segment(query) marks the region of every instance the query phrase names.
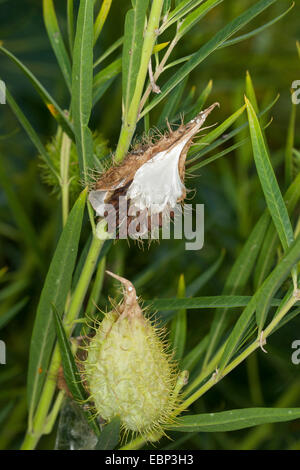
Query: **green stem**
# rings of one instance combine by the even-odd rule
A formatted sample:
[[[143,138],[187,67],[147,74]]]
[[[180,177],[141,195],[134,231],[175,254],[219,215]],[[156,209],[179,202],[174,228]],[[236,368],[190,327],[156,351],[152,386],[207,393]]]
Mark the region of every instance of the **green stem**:
[[[135,130],[140,102],[145,82],[147,76],[148,66],[157,36],[160,18],[163,5],[163,0],[153,0],[148,23],[145,33],[141,57],[141,63],[137,77],[135,91],[131,102],[129,108],[127,116],[124,116],[124,119],[115,156],[116,163],[122,161],[128,149]]]
[[[52,431],[58,415],[63,401],[65,397],[65,393],[64,391],[60,391],[57,396],[54,404],[52,408],[51,412],[48,416],[47,421],[45,425],[44,432],[46,434],[50,434]]]
[[[57,382],[57,376],[61,363],[61,358],[58,344],[56,344],[47,376],[33,422],[32,430],[26,435],[22,448],[24,450],[34,449],[42,435],[47,431],[48,417],[51,404],[56,390]],[[77,317],[79,313],[98,259],[101,248],[103,244],[103,240],[94,236],[80,277],[74,293],[71,300],[69,309],[64,318],[64,322],[67,335],[71,335],[74,325],[74,321]],[[56,401],[56,405],[54,405],[55,413],[58,414],[58,406]]]
[[[88,253],[87,258],[75,291],[71,301],[69,311],[65,317],[64,322],[66,326],[66,333],[71,334],[73,327],[73,322],[77,317],[80,311],[81,307],[83,301],[92,276],[96,266],[100,251],[102,247],[104,241],[98,237],[94,236]]]
[[[37,407],[36,413],[33,420],[32,429],[26,433],[25,439],[22,445],[21,450],[33,450],[36,446],[39,441],[40,437],[45,433],[45,429],[47,418],[50,408],[56,389],[56,379],[57,375],[61,362],[60,352],[58,346],[56,344],[53,354],[51,362],[41,396],[40,400]]]
[[[92,317],[95,311],[102,289],[105,269],[106,263],[106,257],[103,257],[98,266],[96,274],[95,279],[91,292],[86,309],[86,317],[88,318]]]
[[[221,371],[212,376],[207,382],[194,393],[183,402],[176,411],[178,415],[185,410],[193,403],[205,393],[216,384],[219,379],[224,377],[242,362],[253,352],[260,347],[262,343],[272,332],[282,319],[299,299],[299,294],[295,292],[291,297],[278,313],[273,319],[268,326],[262,333],[262,337],[259,338],[250,345],[236,358],[227,366]],[[218,378],[218,373],[220,375]]]
[[[210,374],[215,370],[219,361],[220,360],[225,348],[226,343],[224,343],[208,364],[205,367],[201,372],[188,387],[187,386],[182,395],[186,396],[190,394],[196,387],[198,385]]]
[[[155,84],[159,77],[163,72],[167,61],[170,55],[177,43],[179,39],[176,35],[171,42],[159,65],[156,68],[156,70],[154,74],[154,83],[155,81]],[[140,114],[142,110],[147,101],[148,98],[151,92],[152,88],[151,83],[147,88],[141,100],[139,108],[139,112]]]

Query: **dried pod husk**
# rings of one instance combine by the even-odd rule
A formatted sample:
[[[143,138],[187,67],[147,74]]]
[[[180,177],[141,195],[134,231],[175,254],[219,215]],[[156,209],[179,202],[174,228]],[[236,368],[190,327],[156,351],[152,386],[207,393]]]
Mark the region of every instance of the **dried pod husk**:
[[[170,215],[176,204],[183,201],[186,196],[186,189],[184,184],[186,156],[195,136],[199,131],[209,114],[219,103],[215,103],[200,113],[186,125],[182,124],[174,132],[169,126],[169,132],[161,137],[158,141],[136,148],[126,156],[121,164],[112,166],[97,180],[93,189],[89,195],[90,202],[98,216],[105,217],[110,224],[110,210],[112,219],[116,216],[116,225],[119,229],[123,223],[130,224],[134,218],[139,217],[139,221],[145,219],[145,226],[151,229],[151,216],[157,214],[161,223],[162,217]],[[121,217],[119,203],[121,195],[127,200],[126,219]]]
[[[173,421],[173,412],[179,401],[177,382],[178,378],[178,372],[159,330],[149,319],[145,318],[136,298],[136,293],[132,284],[125,279],[110,273],[114,277],[121,281],[125,289],[123,302],[112,311],[106,314],[104,319],[98,327],[87,348],[87,358],[84,364],[84,379],[94,407],[102,418],[108,421],[119,415],[123,430],[140,433],[146,437],[154,432],[163,433],[163,426]]]

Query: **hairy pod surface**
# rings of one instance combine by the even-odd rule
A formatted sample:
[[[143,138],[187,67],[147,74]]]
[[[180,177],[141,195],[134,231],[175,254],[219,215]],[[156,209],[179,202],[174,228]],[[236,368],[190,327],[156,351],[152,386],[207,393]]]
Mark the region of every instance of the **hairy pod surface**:
[[[118,276],[112,275],[122,282],[125,288],[123,303],[115,310],[107,314],[97,330],[88,347],[85,368],[86,381],[92,400],[97,411],[102,418],[109,421],[119,415],[123,428],[127,431],[134,431],[145,435],[155,431],[161,431],[164,424],[171,422],[172,413],[178,401],[176,390],[178,374],[159,331],[149,319],[145,318],[137,301],[135,290],[130,282]]]

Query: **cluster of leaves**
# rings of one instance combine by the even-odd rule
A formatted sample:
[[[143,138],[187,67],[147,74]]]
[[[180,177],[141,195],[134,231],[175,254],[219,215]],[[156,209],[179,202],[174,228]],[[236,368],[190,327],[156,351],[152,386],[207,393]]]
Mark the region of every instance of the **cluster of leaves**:
[[[13,248],[6,256],[0,279],[6,286],[1,293],[0,328],[4,327],[27,306],[29,299],[23,293],[40,275],[46,280],[35,289],[30,286],[32,314],[38,302],[31,339],[27,386],[28,428],[23,448],[33,448],[41,436],[52,431],[64,399],[64,392],[56,393],[56,376],[61,360],[68,385],[78,402],[86,398],[79,384],[69,338],[81,332],[81,324],[74,329],[74,321],[81,315],[95,315],[95,303],[105,307],[108,292],[102,292],[105,265],[131,279],[161,320],[170,324],[170,339],[180,366],[190,371],[190,381],[184,392],[184,403],[191,411],[168,430],[174,438],[172,445],[161,440],[161,448],[192,446],[246,447],[257,446],[270,435],[271,423],[300,418],[299,408],[293,408],[300,385],[296,381],[273,407],[264,406],[256,359],[253,354],[270,334],[296,317],[299,312],[299,303],[293,293],[297,285],[297,265],[300,255],[299,222],[297,216],[300,194],[299,153],[295,148],[295,107],[286,133],[288,137],[284,153],[280,142],[277,156],[271,160],[265,132],[270,110],[277,102],[277,98],[266,96],[260,110],[250,74],[232,97],[236,107],[223,122],[199,138],[189,153],[187,165],[191,173],[201,168],[207,177],[191,180],[197,191],[195,202],[204,202],[207,208],[206,229],[211,239],[203,254],[184,253],[184,241],[164,242],[158,247],[152,246],[154,261],[149,262],[149,253],[142,257],[136,248],[120,243],[102,242],[97,239],[92,213],[85,219],[86,193],[85,189],[69,211],[71,183],[86,180],[91,168],[99,168],[98,140],[90,129],[94,122],[114,143],[115,122],[123,120],[114,158],[119,162],[124,157],[135,133],[148,132],[153,123],[163,129],[166,117],[176,124],[183,112],[187,120],[201,110],[213,93],[211,80],[200,92],[192,85],[199,66],[216,51],[221,64],[228,48],[254,38],[286,15],[293,6],[289,2],[274,13],[280,1],[270,0],[251,1],[248,10],[243,6],[225,8],[222,0],[160,0],[127,2],[123,36],[110,43],[104,53],[100,45],[114,8],[112,0],[103,0],[94,16],[94,1],[80,0],[78,10],[72,0],[67,1],[65,29],[60,27],[53,0],[43,0],[44,23],[66,87],[67,106],[60,105],[32,71],[2,44],[0,50],[22,73],[40,95],[46,113],[50,113],[62,137],[60,149],[55,147],[56,158],[35,129],[33,116],[29,119],[7,89],[7,102],[50,172],[52,185],[56,180],[62,196],[62,228],[58,222],[58,203],[43,202],[44,211],[50,210],[42,229],[37,230],[14,188],[14,182],[7,178],[5,163],[0,163],[0,182],[17,227],[9,236],[5,223],[0,229],[13,245],[25,242],[30,259],[24,264],[15,259]],[[9,422],[12,439],[18,434],[26,413],[23,388],[13,395],[22,399],[9,401],[0,414],[0,421]],[[220,380],[247,358],[250,399],[241,400],[242,393],[231,394],[229,379]],[[112,421],[100,434],[96,421],[88,420],[98,438],[97,448],[111,448],[118,445],[119,422]],[[259,436],[253,431],[235,443],[221,433],[246,428],[266,423]],[[211,402],[204,404],[202,396],[219,382],[218,408]],[[193,309],[215,311],[213,318],[209,315],[187,321],[187,310],[192,314]],[[273,169],[285,167],[285,189],[283,195]],[[2,381],[17,380],[20,370],[11,364]],[[238,33],[256,18],[271,14],[246,33]],[[124,448],[137,448],[146,444],[141,438],[127,444]],[[199,432],[212,433],[211,441],[199,442]],[[223,156],[237,155],[235,169]],[[223,411],[222,399],[233,405],[239,408]],[[194,33],[201,23],[201,38],[195,42]],[[10,443],[9,432],[0,442],[3,447]],[[223,12],[221,28],[216,27],[219,11]],[[177,297],[173,292],[180,272],[186,273],[179,278]],[[26,175],[28,187],[35,181],[37,169],[31,179]],[[148,82],[149,62],[153,71],[153,79]],[[247,97],[245,104],[239,104],[243,92]],[[209,67],[209,77],[214,76],[214,67]],[[196,296],[204,287],[206,295]],[[225,20],[227,10],[233,19]],[[117,100],[115,105],[111,95],[115,92]],[[32,316],[26,325],[30,331]],[[181,43],[186,54],[180,55]],[[76,163],[74,174],[70,163]],[[243,390],[243,379],[237,385]],[[98,123],[97,109],[102,115]],[[49,247],[54,256],[48,258]],[[122,107],[119,97],[122,88]]]

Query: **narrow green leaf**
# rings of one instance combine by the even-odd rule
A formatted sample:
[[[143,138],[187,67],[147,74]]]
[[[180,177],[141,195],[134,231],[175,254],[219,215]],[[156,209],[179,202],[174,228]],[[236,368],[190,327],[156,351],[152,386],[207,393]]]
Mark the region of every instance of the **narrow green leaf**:
[[[73,275],[72,280],[72,285],[71,290],[74,291],[76,287],[80,277],[83,268],[86,261],[87,256],[92,242],[92,237],[93,239],[92,232],[87,239],[85,243],[80,252]]]
[[[185,347],[186,340],[187,326],[187,316],[186,309],[182,309],[177,312],[173,319],[171,323],[170,332],[170,341],[171,347],[174,352],[174,358],[176,361],[180,361],[183,355]],[[184,275],[182,274],[179,279],[177,297],[180,298],[185,298],[185,284]]]
[[[171,430],[185,432],[225,432],[248,428],[258,425],[269,423],[283,422],[290,421],[300,418],[300,408],[251,408],[247,409],[233,410],[214,413],[205,413],[197,415],[191,415],[178,418],[178,423],[167,428]]]
[[[107,90],[114,80],[118,75],[121,71],[122,65],[122,60],[119,58],[114,61],[95,75],[93,85],[93,105],[95,105]]]
[[[165,72],[166,70],[182,63],[186,62],[191,59],[192,55],[193,54],[186,56],[185,56],[175,60],[165,65],[164,70]]]
[[[0,51],[13,61],[27,77],[30,81],[41,97],[48,109],[52,115],[57,121],[73,141],[74,139],[73,128],[69,120],[66,115],[61,109],[57,103],[39,81],[25,65],[10,52],[6,49],[0,45]]]
[[[48,35],[49,39],[61,70],[68,88],[71,92],[71,64],[69,58],[61,33],[58,23],[54,6],[53,0],[43,0],[43,12],[44,20]]]
[[[258,174],[270,213],[284,249],[285,249],[292,243],[294,239],[292,226],[289,217],[286,206],[279,188],[273,168],[271,163],[269,157],[258,119],[252,105],[247,98],[245,98],[248,114],[250,131],[252,143],[254,158]]]
[[[270,21],[265,23],[260,27],[256,28],[248,33],[245,34],[232,39],[232,40],[227,41],[220,47],[225,47],[237,44],[238,43],[246,40],[259,34],[263,31],[271,26],[280,20],[286,15],[287,15],[294,6],[296,2],[293,2],[289,8],[281,14],[276,17]]]
[[[290,246],[294,239],[293,230],[286,206],[277,182],[273,168],[269,158],[268,152],[259,122],[253,107],[247,98],[245,98],[247,108],[253,152],[256,167],[269,211],[283,247],[285,251]],[[263,327],[267,312],[267,303],[262,299],[262,304],[257,307],[257,322],[259,326],[259,332]],[[294,276],[297,278],[297,274]]]
[[[233,152],[244,145],[249,139],[243,139],[238,142],[229,147],[228,147],[224,150],[204,160],[194,164],[187,168],[191,168],[194,171],[207,165],[211,163],[228,154],[233,155]]]
[[[162,33],[164,31],[173,24],[181,19],[185,16],[192,10],[198,6],[199,4],[203,2],[203,0],[184,0],[180,2],[174,2],[179,4],[171,11],[169,13],[166,22],[162,25],[161,29]]]
[[[191,13],[185,17],[183,21],[178,30],[177,35],[180,39],[181,38],[191,29],[207,14],[215,7],[224,1],[222,0],[208,0],[203,4],[201,5],[197,8]]]
[[[111,7],[112,0],[103,0],[102,3],[99,13],[97,16],[94,27],[94,42],[95,44],[102,30],[108,15]]]
[[[172,123],[172,119],[173,119],[176,112],[179,104],[182,98],[183,93],[187,82],[187,80],[183,80],[177,88],[173,91],[168,99],[165,104],[157,123],[157,127],[160,128],[164,125],[166,120],[167,120]]]
[[[122,59],[118,58],[110,64],[95,75],[93,85],[93,107],[97,103],[104,94],[120,73],[122,69]],[[94,64],[94,67],[104,60],[112,51],[107,50],[105,54]],[[122,44],[124,38],[120,38],[113,47],[117,47]],[[163,45],[169,43],[165,43],[162,45],[156,45],[162,47]],[[153,54],[155,51],[154,47]]]
[[[0,425],[2,426],[6,419],[9,415],[13,408],[14,403],[15,402],[11,401],[1,409],[0,414]]]
[[[99,262],[98,260],[98,265],[95,278],[91,292],[85,312],[86,317],[89,318],[93,317],[94,314],[101,294],[103,284],[105,268],[106,264],[106,257],[104,256]]]
[[[67,337],[61,318],[54,305],[53,306],[53,313],[55,325],[62,361],[63,371],[67,386],[75,401],[76,401],[80,404],[87,400],[88,397],[81,380],[82,380],[75,361],[68,338]],[[82,408],[82,410],[86,418],[88,423],[97,435],[100,435],[100,431],[96,421],[91,410]]]
[[[263,302],[266,306],[270,307],[272,303],[271,300],[278,289],[288,276],[292,267],[296,265],[300,258],[300,237],[298,237],[290,246],[279,263],[276,267],[253,296],[236,323],[226,343],[225,349],[220,362],[219,366],[221,370],[225,367],[238,347],[250,321],[253,316],[258,305]]]
[[[246,106],[244,105],[235,112],[221,124],[206,135],[203,138],[199,139],[193,147],[192,154],[193,154],[202,149],[204,142],[206,145],[216,140],[220,136],[231,126],[236,122],[246,109]],[[198,159],[198,154],[196,157],[188,159],[188,164]]]
[[[36,231],[32,224],[30,219],[25,211],[24,206],[16,191],[11,179],[7,177],[7,173],[8,174],[4,165],[4,160],[2,155],[0,161],[0,182],[7,200],[8,206],[9,206],[15,220],[15,221],[21,232],[24,240],[27,245],[33,253],[36,261],[38,265],[42,268],[43,264],[43,254],[41,250],[38,236]]]
[[[298,41],[296,41],[296,45],[299,58],[300,60],[300,42]]]
[[[11,296],[18,294],[28,285],[28,281],[23,279],[12,283],[0,291],[0,302],[2,302],[9,298]]]
[[[95,62],[94,64],[94,68],[96,68],[102,62],[111,54],[123,44],[124,38],[123,36],[122,36],[109,47],[107,49]]]
[[[92,1],[86,0],[81,0],[78,15],[73,55],[72,88],[72,112],[74,120],[74,128],[80,171],[82,179],[86,181],[88,169],[93,168],[93,145],[92,134],[88,126],[92,108],[93,67],[93,20],[94,6]]]
[[[140,66],[141,55],[143,43],[143,36],[148,5],[149,1],[147,0],[136,0],[133,3],[133,8],[126,14],[124,38],[122,62],[122,86],[124,113],[126,117],[134,92],[138,73]]]
[[[293,309],[286,315],[284,317],[278,324],[274,329],[272,333],[273,333],[281,328],[286,324],[295,318],[300,314],[300,308],[296,308],[294,309]]]
[[[146,266],[147,267],[136,276],[132,281],[136,289],[140,289],[140,288],[145,286],[147,282],[154,277],[157,279],[157,274],[162,271],[162,268],[167,266],[169,262],[178,256],[182,254],[183,250],[182,245],[172,250],[163,253]]]
[[[220,47],[223,43],[271,5],[278,0],[261,0],[229,23],[210,40],[199,49],[199,51],[193,54],[188,62],[182,66],[161,88],[161,93],[154,98],[141,114],[141,118],[152,109],[174,88],[196,67],[213,52]]]
[[[164,3],[163,9],[162,12],[163,17],[169,13],[171,6],[171,0],[165,0]]]
[[[210,80],[207,85],[200,94],[196,102],[192,107],[192,108],[188,110],[185,114],[186,118],[186,122],[190,121],[194,116],[202,110],[212,90],[213,81],[211,80]]]
[[[200,360],[200,359],[204,354],[207,347],[209,338],[208,335],[207,335],[183,358],[181,365],[182,369],[191,372]]]
[[[213,142],[211,144],[203,146],[202,150],[197,153],[197,159],[201,158],[219,146],[222,145],[230,140],[234,137],[239,134],[245,129],[250,126],[247,120],[245,123],[237,127],[231,131],[226,133],[226,135],[223,135]],[[268,111],[275,105],[279,98],[278,94],[271,103],[263,110],[259,113],[258,117],[264,117]],[[195,153],[192,149],[189,153],[190,157]]]
[[[290,185],[293,179],[294,172],[293,163],[293,152],[295,136],[296,113],[296,109],[297,105],[292,102],[291,109],[291,113],[288,128],[287,139],[286,143],[285,156],[285,180],[286,186]]]
[[[25,298],[18,302],[9,309],[2,314],[0,316],[0,330],[6,326],[23,308],[27,303],[29,299],[30,298],[26,297]]]
[[[95,450],[111,450],[115,449],[120,439],[120,421],[119,417],[115,417],[111,422],[105,425],[101,433],[97,443],[95,447]]]
[[[220,296],[208,296],[189,298],[184,298],[180,299],[176,298],[166,298],[150,300],[145,301],[144,304],[146,306],[151,306],[155,310],[165,311],[166,310],[191,309],[196,309],[217,308],[221,307],[228,308],[234,308],[243,307],[247,305],[252,300],[252,296],[232,295],[224,295]],[[271,305],[275,306],[279,305],[281,299],[273,299]]]
[[[251,76],[248,70],[246,73],[245,86],[246,92],[246,96],[248,96],[250,101],[251,102],[256,114],[260,113],[259,112],[259,109],[257,101],[256,95],[253,84]]]
[[[74,0],[67,0],[67,25],[68,35],[69,49],[71,56],[73,55],[74,35]]]
[[[222,250],[220,255],[216,261],[205,271],[197,278],[187,287],[186,292],[187,296],[193,296],[215,275],[222,263],[224,259],[225,254],[225,250]]]
[[[256,224],[231,269],[227,278],[223,292],[223,294],[232,295],[236,294],[237,292],[242,293],[245,286],[250,276],[252,271],[267,229],[270,221],[270,216],[266,211]],[[205,364],[207,363],[219,341],[229,322],[228,313],[228,308],[225,307],[216,311],[211,325],[210,332],[209,346],[206,353]]]
[[[273,264],[275,259],[279,242],[278,234],[275,228],[273,223],[271,222],[266,234],[264,242],[262,246],[261,251],[259,255],[254,273],[254,286],[256,290],[262,283],[271,270]],[[296,207],[300,198],[300,175],[299,173],[294,182],[290,186],[286,192],[284,196],[284,200],[289,214],[291,215]]]
[[[7,101],[15,115],[39,153],[41,157],[45,162],[54,175],[59,179],[59,176],[55,169],[47,152],[37,133],[33,128],[28,120],[8,90],[6,88],[6,95]]]
[[[52,305],[54,305],[61,316],[64,309],[67,296],[71,286],[72,275],[76,259],[87,192],[85,189],[79,197],[69,215],[65,226],[60,238],[49,268],[39,302],[32,335],[30,351],[28,375],[28,399],[30,416],[32,417],[39,398],[42,386],[44,382],[55,337],[55,332],[52,314]]]

